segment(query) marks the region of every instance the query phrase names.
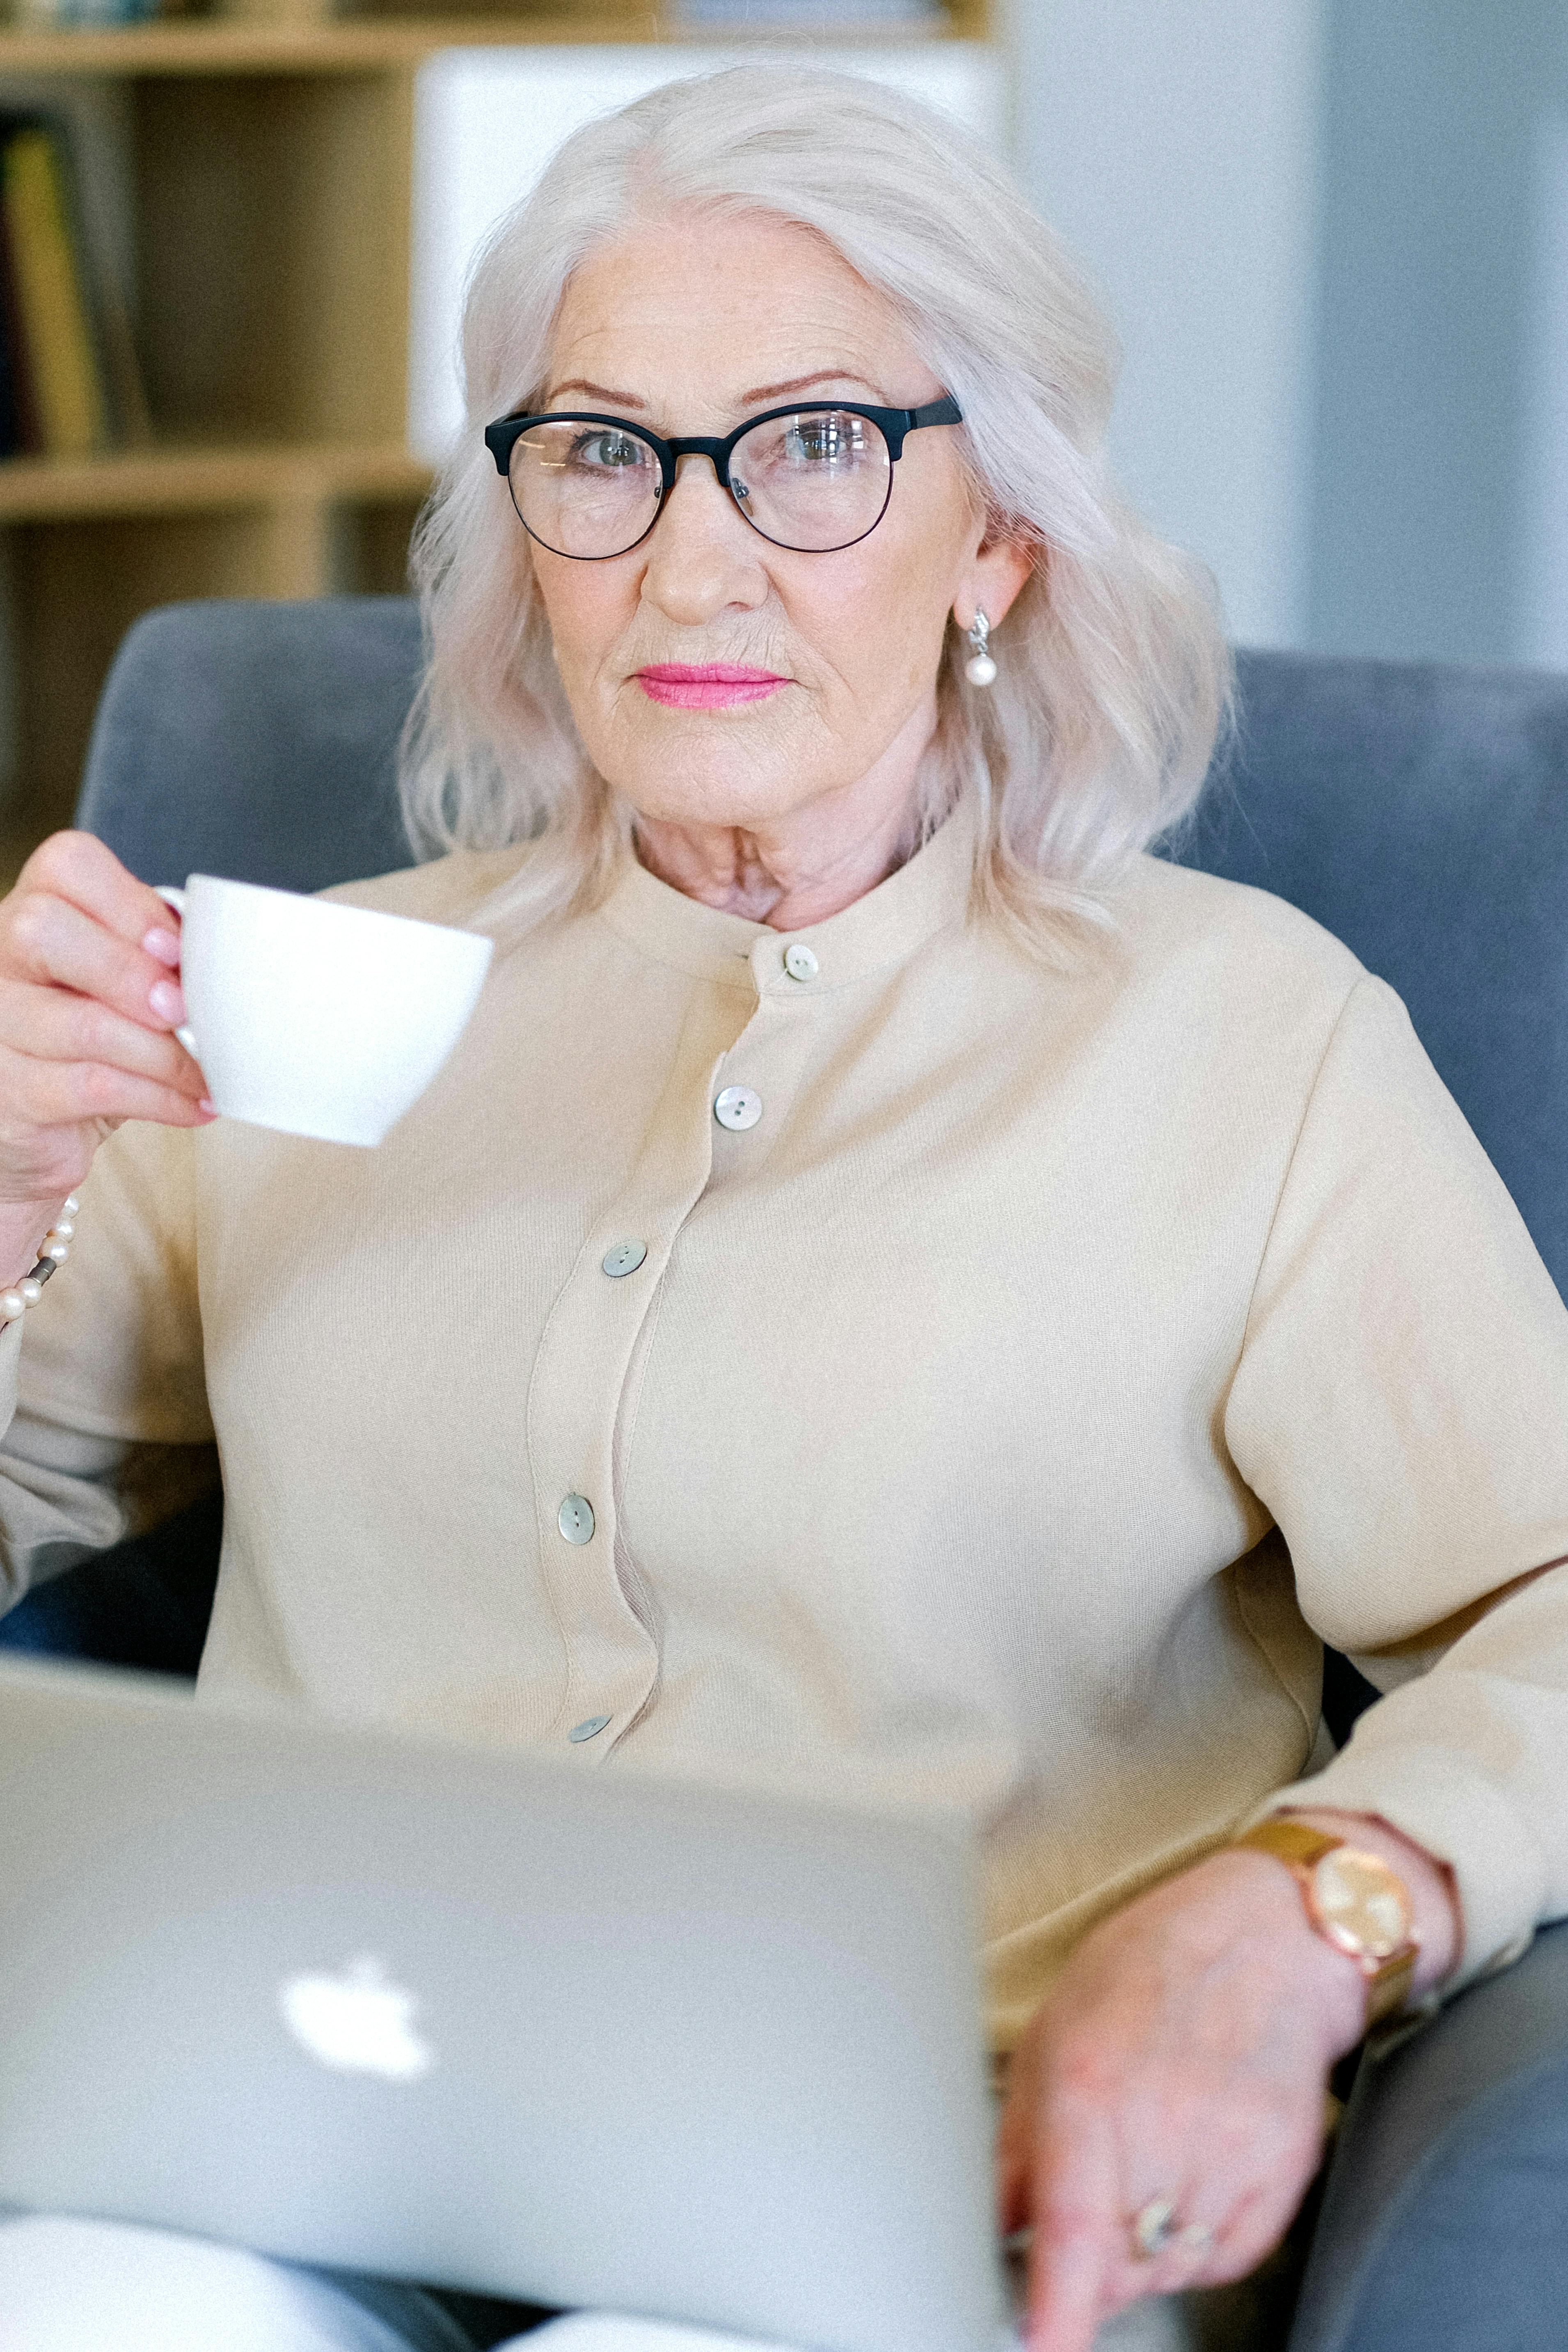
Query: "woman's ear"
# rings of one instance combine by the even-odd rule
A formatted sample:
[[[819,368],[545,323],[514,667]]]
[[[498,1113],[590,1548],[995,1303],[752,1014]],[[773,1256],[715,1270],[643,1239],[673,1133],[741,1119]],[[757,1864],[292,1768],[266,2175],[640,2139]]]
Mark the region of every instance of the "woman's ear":
[[[984,610],[993,629],[1000,623],[1035,571],[1046,568],[1046,548],[1000,534],[983,541],[967,564],[963,584],[953,602],[953,615],[961,630],[971,627],[977,609]]]

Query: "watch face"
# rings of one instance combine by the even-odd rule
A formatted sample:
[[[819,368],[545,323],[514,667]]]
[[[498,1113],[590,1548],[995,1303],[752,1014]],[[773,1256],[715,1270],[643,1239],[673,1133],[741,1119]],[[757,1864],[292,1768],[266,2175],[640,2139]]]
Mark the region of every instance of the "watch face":
[[[1409,1940],[1413,1918],[1407,1892],[1393,1870],[1377,1856],[1342,1845],[1322,1857],[1312,1871],[1312,1895],[1326,1934],[1347,1953],[1377,1960],[1389,1957]]]

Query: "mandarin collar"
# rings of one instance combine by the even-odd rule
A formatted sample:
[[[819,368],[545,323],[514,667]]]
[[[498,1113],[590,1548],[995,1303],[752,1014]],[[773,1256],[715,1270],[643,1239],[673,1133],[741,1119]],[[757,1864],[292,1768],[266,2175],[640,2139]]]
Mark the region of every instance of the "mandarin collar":
[[[968,910],[973,866],[973,827],[968,810],[960,809],[902,867],[850,906],[820,923],[793,930],[776,929],[693,899],[655,877],[630,855],[598,915],[626,941],[650,959],[718,984],[759,992],[821,993],[908,960],[942,929],[963,922]],[[803,987],[785,971],[784,953],[796,945],[809,950],[816,968]]]

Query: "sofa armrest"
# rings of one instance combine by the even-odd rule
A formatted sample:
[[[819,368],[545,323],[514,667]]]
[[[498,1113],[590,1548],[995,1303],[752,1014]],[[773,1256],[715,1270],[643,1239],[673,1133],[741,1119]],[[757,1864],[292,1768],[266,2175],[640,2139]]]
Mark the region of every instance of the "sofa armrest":
[[[1568,1924],[1543,1930],[1521,1962],[1458,1996],[1427,2029],[1359,2068],[1331,2168],[1288,2352],[1527,2352],[1559,2338],[1568,2309]]]

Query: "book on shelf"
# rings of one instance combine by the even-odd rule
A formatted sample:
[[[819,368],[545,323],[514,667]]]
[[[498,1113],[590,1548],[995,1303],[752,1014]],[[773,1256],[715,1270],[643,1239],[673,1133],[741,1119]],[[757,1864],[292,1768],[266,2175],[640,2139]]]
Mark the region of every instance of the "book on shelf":
[[[80,457],[147,436],[146,404],[125,304],[114,273],[84,234],[69,137],[64,123],[46,114],[0,114],[0,456]]]
[[[163,5],[163,0],[12,0],[11,16],[28,30],[115,27],[144,22],[159,15],[186,12]]]

